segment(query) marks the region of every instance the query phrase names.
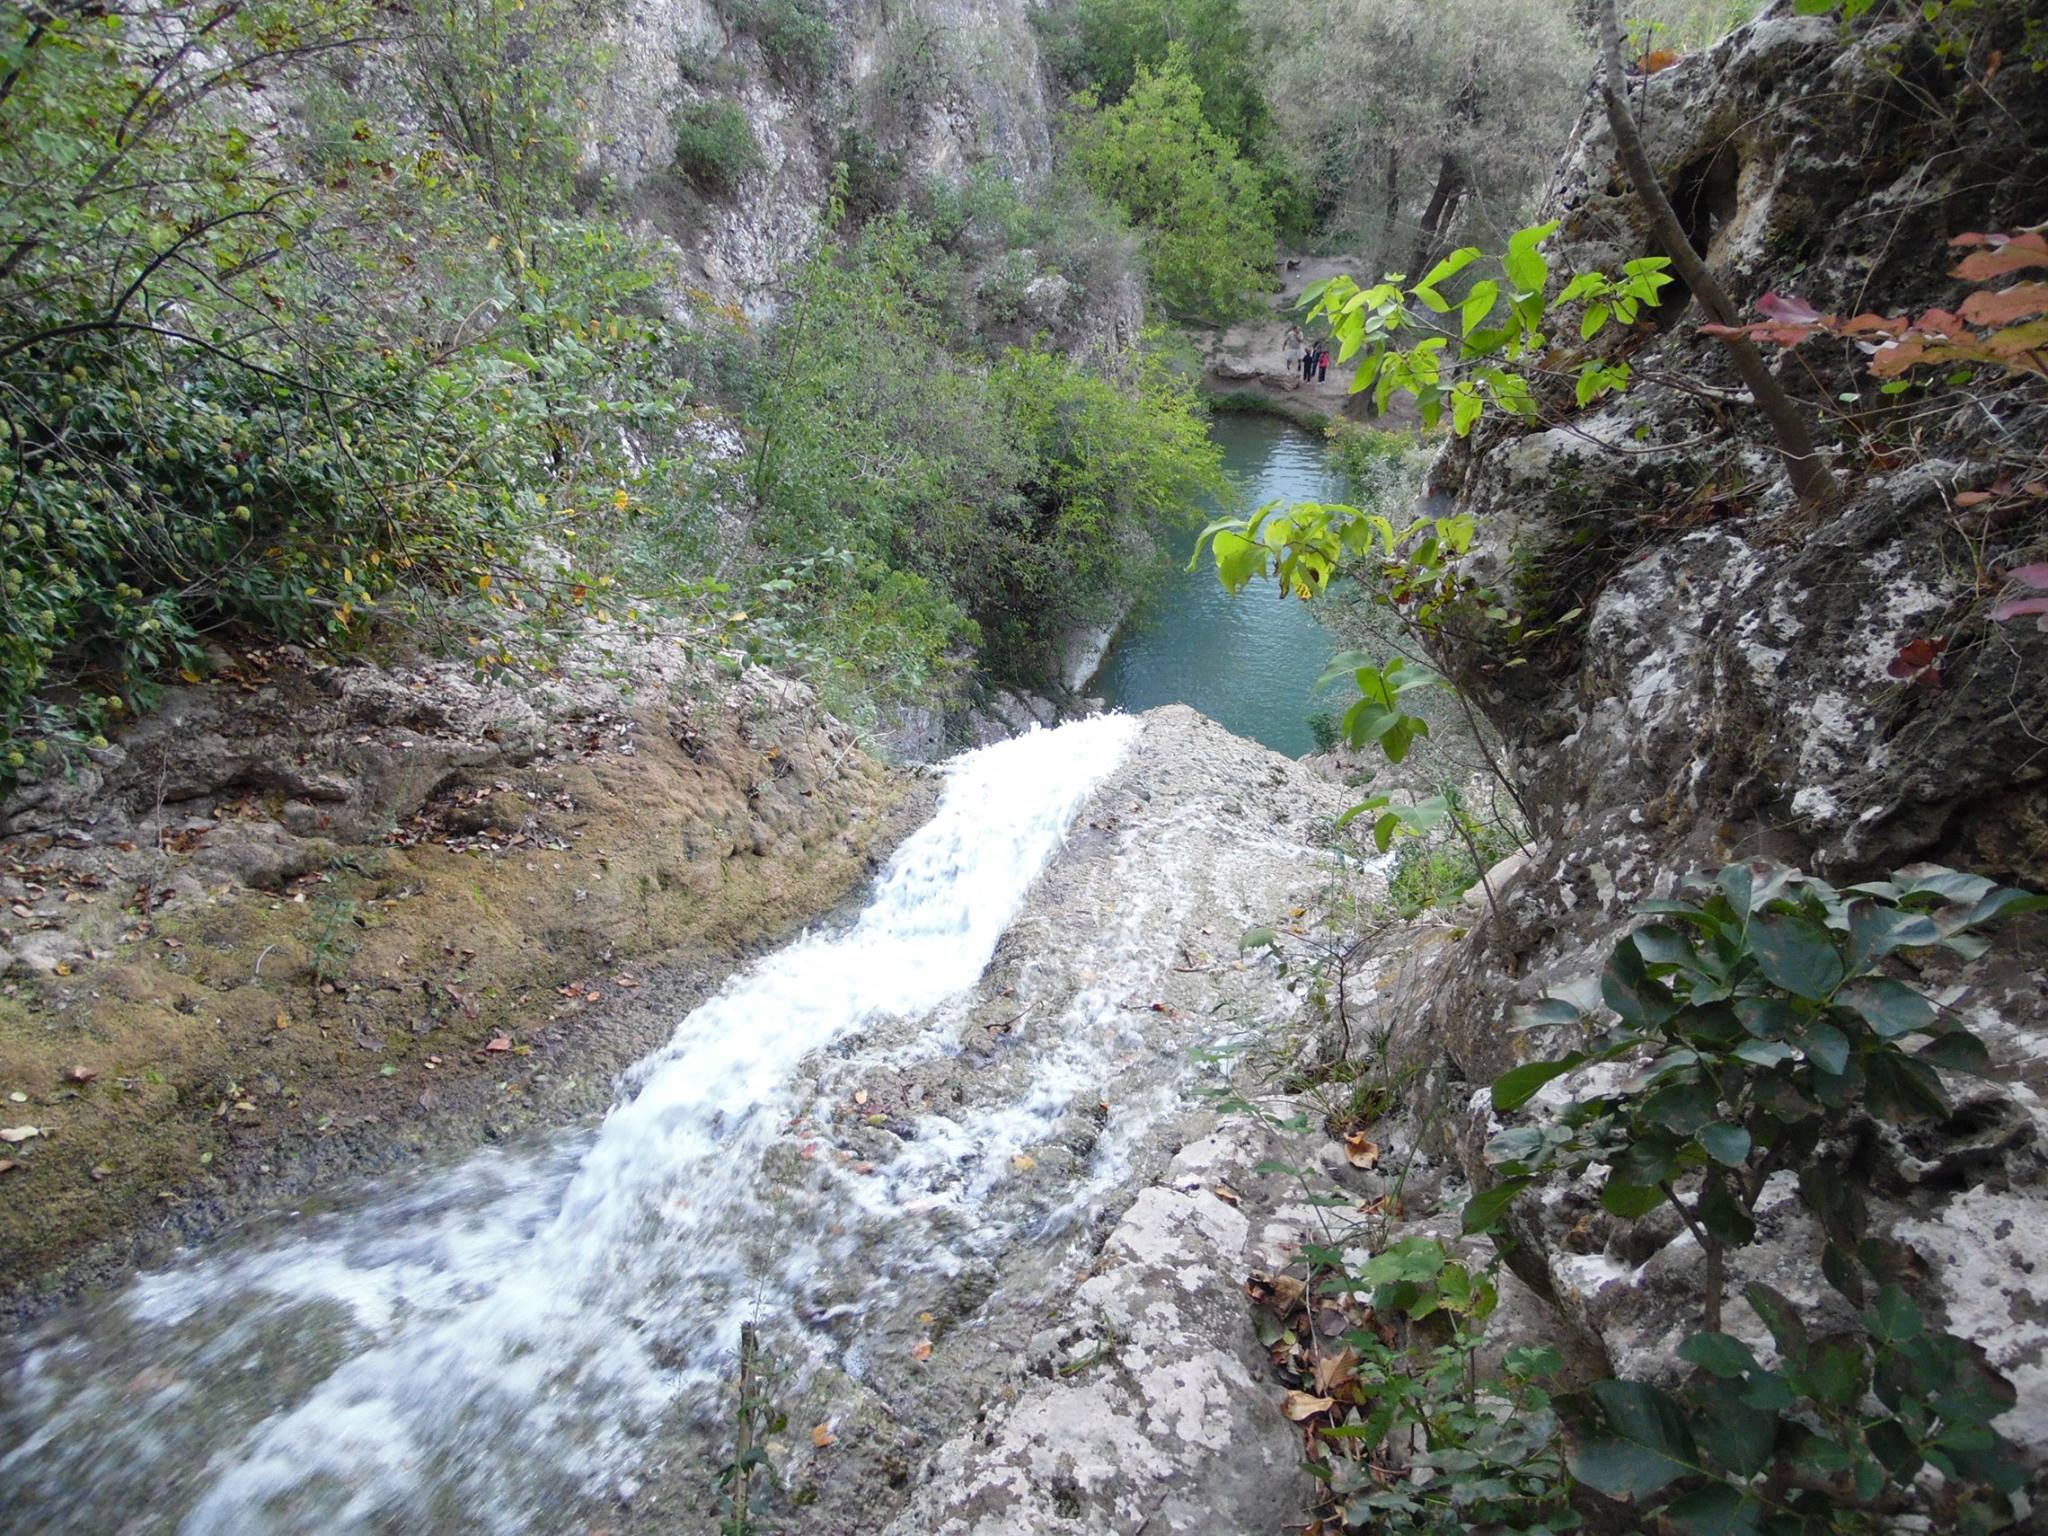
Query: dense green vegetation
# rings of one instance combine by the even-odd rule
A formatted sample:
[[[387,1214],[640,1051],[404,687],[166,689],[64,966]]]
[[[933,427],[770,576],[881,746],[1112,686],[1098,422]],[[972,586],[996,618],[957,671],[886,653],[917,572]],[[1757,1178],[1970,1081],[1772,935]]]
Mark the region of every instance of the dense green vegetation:
[[[1216,480],[1215,459],[1189,388],[1143,353],[1079,363],[1039,348],[1023,299],[1041,276],[1090,294],[1128,278],[1132,250],[1118,218],[1076,182],[1036,200],[994,177],[908,188],[915,206],[844,231],[798,273],[781,323],[763,332],[707,304],[683,324],[661,299],[669,258],[627,232],[605,191],[578,182],[582,103],[606,67],[601,13],[565,0],[431,0],[400,31],[368,0],[309,5],[212,0],[170,24],[85,4],[7,16],[0,52],[0,472],[7,498],[0,522],[0,777],[47,771],[179,675],[203,676],[223,641],[451,647],[485,667],[545,667],[575,613],[696,615],[710,637],[815,668],[856,713],[868,698],[932,697],[980,666],[1029,677],[1062,624],[1107,611],[1151,529]],[[761,158],[741,108],[713,95],[676,112],[676,167],[704,197],[730,196]],[[751,0],[730,15],[780,78],[811,82],[833,67],[837,40],[821,8],[794,0]],[[709,404],[742,414],[753,436],[743,461],[721,468],[692,446],[691,413]],[[716,519],[734,496],[761,509],[741,549]],[[730,61],[706,61],[699,84],[731,85]],[[889,77],[914,94],[924,77],[906,65]]]
[[[1091,187],[1118,206],[1143,231],[1155,290],[1171,312],[1190,319],[1225,321],[1242,314],[1266,285],[1274,255],[1274,229],[1262,177],[1205,117],[1203,96],[1180,45],[1174,44],[1157,70],[1141,63],[1128,93],[1112,106],[1083,113],[1071,132],[1068,147],[1078,171]]]
[[[975,345],[959,256],[928,221],[900,212],[873,221],[846,243],[826,245],[799,280],[790,318],[776,335],[748,416],[759,437],[753,477],[763,506],[757,536],[793,564],[776,578],[778,593],[801,600],[793,632],[804,653],[848,679],[869,678],[884,695],[914,698],[979,655],[1005,675],[1033,676],[1064,629],[1108,614],[1148,558],[1148,535],[1219,484],[1218,457],[1190,385],[1157,359],[1141,355],[1113,378],[1051,353],[1013,348],[992,354]],[[964,245],[969,225],[955,225],[953,243]]]
[[[625,465],[620,431],[660,432],[685,392],[679,339],[650,300],[650,270],[622,231],[570,209],[571,105],[580,74],[598,62],[574,7],[547,1],[427,4],[393,53],[388,88],[406,91],[416,128],[332,64],[373,47],[380,16],[352,0],[314,6],[216,1],[181,13],[193,36],[82,5],[0,21],[0,395],[5,604],[0,606],[0,760],[12,772],[137,707],[167,673],[204,670],[206,637],[231,625],[315,644],[359,644],[380,617],[463,637],[482,661],[510,658],[507,616],[533,621],[589,601],[605,587],[604,551],[671,464]],[[289,84],[301,94],[305,131],[286,134],[218,107]],[[528,556],[540,537],[569,554],[542,572]]]

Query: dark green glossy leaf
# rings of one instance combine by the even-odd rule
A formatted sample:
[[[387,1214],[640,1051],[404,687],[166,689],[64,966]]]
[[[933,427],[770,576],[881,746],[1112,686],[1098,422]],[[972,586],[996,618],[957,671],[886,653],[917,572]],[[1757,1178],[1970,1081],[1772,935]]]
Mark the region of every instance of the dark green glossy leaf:
[[[2008,917],[2048,909],[2048,896],[2009,887],[2002,887],[1989,892],[1973,905],[1961,922],[1962,927],[1974,927],[2001,917]]]
[[[1642,1100],[1640,1111],[1642,1116],[1683,1136],[1689,1136],[1713,1121],[1718,1112],[1718,1095],[1712,1084],[1697,1077],[1661,1086]]]
[[[1913,1060],[1939,1067],[1980,1076],[1994,1076],[1992,1061],[1986,1048],[1980,1039],[1969,1031],[1960,1028],[1942,1035],[1931,1044],[1915,1053]]]
[[[1875,1115],[1894,1122],[1945,1115],[1948,1106],[1935,1070],[1918,1058],[1889,1050],[1872,1053],[1864,1062],[1866,1103]]]
[[[1512,1021],[1517,1028],[1523,1029],[1574,1023],[1583,1018],[1583,1010],[1565,998],[1543,997],[1532,1003],[1520,1006],[1513,1010]]]
[[[1837,1004],[1854,1012],[1879,1036],[1887,1039],[1929,1027],[1939,1015],[1933,1004],[1916,990],[1896,980],[1881,977],[1856,979],[1843,986],[1836,997]]]
[[[1503,1180],[1472,1196],[1465,1204],[1462,1217],[1462,1230],[1468,1234],[1486,1230],[1495,1224],[1505,1212],[1519,1192],[1535,1181],[1531,1176],[1519,1176]]]
[[[1744,1287],[1744,1295],[1772,1335],[1780,1353],[1788,1363],[1796,1365],[1804,1360],[1808,1347],[1806,1330],[1798,1311],[1782,1293],[1761,1282],[1753,1282]]]
[[[1600,1197],[1602,1205],[1613,1214],[1631,1220],[1637,1219],[1646,1214],[1664,1200],[1663,1192],[1655,1186],[1632,1185],[1611,1174],[1603,1186]]]
[[[1678,929],[1662,925],[1651,925],[1638,930],[1631,936],[1631,940],[1647,964],[1654,966],[1686,966],[1694,963],[1694,953],[1690,939]]]
[[[1753,1536],[1762,1529],[1760,1521],[1764,1509],[1756,1500],[1746,1497],[1735,1488],[1722,1484],[1711,1484],[1683,1495],[1664,1509],[1665,1519],[1671,1527],[1687,1536]]]
[[[1588,1391],[1601,1409],[1605,1432],[1582,1441],[1569,1457],[1572,1474],[1598,1491],[1615,1498],[1643,1498],[1654,1494],[1698,1466],[1698,1451],[1680,1406],[1667,1394],[1644,1383],[1611,1380],[1594,1383]]]
[[[1824,1021],[1816,1021],[1795,1035],[1800,1047],[1817,1068],[1831,1076],[1838,1076],[1846,1070],[1851,1051],[1850,1043],[1846,1035],[1837,1027]]]
[[[1749,942],[1766,979],[1797,996],[1815,1000],[1827,999],[1841,983],[1845,974],[1842,958],[1826,930],[1804,917],[1766,913],[1751,919]]]
[[[1497,1078],[1492,1087],[1492,1101],[1496,1110],[1505,1113],[1518,1109],[1537,1093],[1544,1085],[1586,1061],[1584,1053],[1574,1052],[1557,1059],[1533,1062],[1511,1069]]]
[[[1939,941],[1942,931],[1924,914],[1864,900],[1852,903],[1848,909],[1851,947],[1851,970],[1864,971],[1877,960],[1901,948],[1927,946]]]
[[[1666,1023],[1676,1012],[1676,1004],[1664,983],[1649,977],[1640,953],[1633,945],[1626,943],[1616,946],[1602,975],[1602,998],[1625,1023],[1639,1029],[1654,1029]]]
[[[1725,1177],[1710,1174],[1702,1186],[1697,1203],[1697,1220],[1716,1239],[1731,1246],[1743,1246],[1755,1240],[1756,1231],[1755,1222],[1729,1189]]]
[[[1863,1314],[1863,1322],[1873,1338],[1884,1343],[1899,1343],[1919,1337],[1923,1328],[1923,1315],[1904,1290],[1896,1285],[1886,1285],[1880,1291],[1870,1311]]]
[[[1752,1145],[1751,1134],[1743,1126],[1722,1122],[1702,1126],[1698,1133],[1698,1139],[1707,1152],[1718,1162],[1731,1167],[1741,1166],[1748,1158]]]
[[[1736,1378],[1759,1368],[1753,1352],[1742,1340],[1726,1333],[1702,1332],[1689,1337],[1679,1350],[1680,1357],[1717,1377]]]

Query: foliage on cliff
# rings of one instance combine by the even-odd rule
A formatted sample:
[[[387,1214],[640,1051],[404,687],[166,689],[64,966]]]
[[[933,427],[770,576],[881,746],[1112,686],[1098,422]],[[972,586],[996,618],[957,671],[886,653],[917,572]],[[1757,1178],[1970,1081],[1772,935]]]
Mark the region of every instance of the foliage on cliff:
[[[828,245],[801,275],[790,317],[772,336],[749,419],[760,436],[751,476],[763,509],[757,533],[788,565],[782,595],[810,599],[797,631],[812,656],[845,673],[872,675],[883,692],[910,698],[962,664],[974,644],[997,672],[1029,678],[1044,667],[1050,646],[1072,625],[1104,617],[1134,579],[1151,534],[1220,484],[1219,458],[1192,390],[1158,359],[1140,354],[1114,379],[1052,353],[1011,349],[989,356],[973,345],[949,253],[928,224],[900,213],[874,221],[844,245]],[[879,606],[863,595],[889,593]]]

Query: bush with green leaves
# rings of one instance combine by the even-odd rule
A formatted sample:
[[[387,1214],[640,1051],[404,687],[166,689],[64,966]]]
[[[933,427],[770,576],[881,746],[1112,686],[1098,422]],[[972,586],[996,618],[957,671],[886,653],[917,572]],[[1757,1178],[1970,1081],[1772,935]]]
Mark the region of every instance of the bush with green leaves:
[[[1245,314],[1270,283],[1276,232],[1260,173],[1203,117],[1202,92],[1191,74],[1185,50],[1175,43],[1157,69],[1140,65],[1130,92],[1112,106],[1097,107],[1085,94],[1064,141],[1067,155],[1086,184],[1121,209],[1144,240],[1153,290],[1170,314],[1201,322],[1225,322]]]
[[[1482,1264],[1429,1235],[1386,1240],[1384,1211],[1361,1214],[1355,1193],[1323,1184],[1306,1170],[1273,1160],[1258,1171],[1285,1176],[1297,1186],[1296,1203],[1319,1214],[1322,1229],[1299,1246],[1301,1274],[1253,1275],[1247,1283],[1257,1337],[1293,1388],[1285,1412],[1308,1433],[1306,1467],[1322,1487],[1316,1505],[1324,1527],[1403,1536],[1495,1536],[1509,1531],[1541,1536],[1577,1530],[1563,1424],[1552,1393],[1563,1360],[1549,1347],[1488,1348],[1485,1329],[1498,1304],[1498,1256]],[[1307,1130],[1303,1116],[1283,1121],[1238,1099],[1234,1104],[1281,1129]]]
[[[791,86],[810,85],[831,73],[838,60],[838,38],[823,0],[717,0],[716,7],[736,29],[756,41],[775,76]]]
[[[1577,1408],[1584,1430],[1572,1470],[1592,1488],[1655,1509],[1680,1532],[1875,1532],[1904,1511],[1934,1514],[1941,1529],[1993,1531],[2009,1523],[2020,1472],[1993,1422],[2012,1402],[2011,1389],[1962,1341],[1929,1326],[1907,1290],[1914,1274],[1902,1251],[1872,1234],[1856,1178],[1842,1162],[1845,1133],[1861,1117],[1892,1125],[1940,1118],[1949,1108],[1941,1073],[1985,1071],[1987,1050],[1959,1016],[1930,998],[1901,959],[1942,948],[1972,959],[1984,951],[1986,925],[2048,907],[2047,897],[1929,865],[1844,888],[1758,861],[1730,866],[1679,898],[1645,903],[1646,921],[1616,947],[1597,988],[1608,1022],[1594,1023],[1591,999],[1553,995],[1524,1013],[1525,1028],[1588,1030],[1583,1046],[1509,1070],[1492,1085],[1495,1109],[1511,1114],[1566,1074],[1599,1062],[1639,1062],[1632,1079],[1577,1099],[1537,1123],[1504,1129],[1486,1149],[1496,1180],[1466,1204],[1467,1230],[1491,1229],[1521,1192],[1555,1174],[1599,1176],[1602,1207],[1630,1221],[1668,1203],[1702,1252],[1701,1325],[1683,1353],[1701,1372],[1677,1393],[1636,1381],[1596,1383]],[[1812,1339],[1796,1308],[1765,1285],[1747,1285],[1744,1296],[1776,1340],[1780,1361],[1767,1370],[1723,1326],[1728,1253],[1756,1241],[1758,1203],[1778,1174],[1789,1175],[1824,1237],[1818,1267],[1855,1313],[1857,1328]]]
[[[710,100],[692,104],[680,110],[676,119],[676,166],[702,190],[720,196],[733,194],[745,176],[765,163],[745,111],[735,103],[723,100]]]
[[[959,672],[946,660],[970,631],[997,675],[1028,681],[1043,674],[1058,636],[1075,624],[1103,618],[1142,567],[1151,536],[1221,486],[1220,458],[1191,385],[1152,358],[1133,359],[1129,377],[1114,381],[1056,354],[1010,351],[991,359],[976,352],[958,299],[955,265],[927,225],[901,211],[878,218],[845,245],[828,245],[800,276],[789,316],[766,343],[768,361],[749,415],[759,438],[751,479],[763,509],[755,531],[775,559],[794,560],[823,545],[850,552],[863,584],[888,571],[918,578],[936,601],[900,610],[921,627],[888,646],[906,677],[935,678]],[[870,609],[840,600],[819,615],[854,622]],[[869,647],[842,627],[831,633],[855,654]]]
[[[351,644],[384,614],[416,626],[441,613],[483,663],[510,660],[508,633],[605,592],[604,533],[642,510],[632,487],[663,471],[624,452],[623,432],[667,428],[684,392],[666,326],[649,317],[650,270],[630,238],[571,211],[576,74],[598,63],[586,16],[566,0],[433,0],[399,40],[383,36],[377,9],[349,0],[308,5],[209,0],[180,14],[210,45],[194,49],[175,28],[104,25],[66,11],[11,12],[0,24],[10,71],[0,98],[0,421],[0,782],[55,767],[66,747],[146,703],[165,676],[199,671],[202,640],[230,625],[260,637]],[[236,93],[302,88],[309,103],[304,134],[256,138],[212,104]],[[354,64],[378,47],[421,111],[416,121],[380,107]],[[537,536],[560,552],[544,571],[526,559]]]
[[[1529,378],[1542,370],[1555,305],[1578,304],[1578,336],[1588,342],[1612,325],[1632,325],[1671,281],[1668,257],[1642,257],[1628,261],[1619,277],[1595,271],[1575,275],[1551,298],[1552,266],[1542,247],[1560,226],[1556,220],[1516,231],[1495,263],[1498,274],[1467,278],[1468,269],[1488,265],[1478,246],[1456,249],[1410,286],[1396,273],[1367,288],[1342,275],[1307,288],[1301,298],[1308,322],[1327,324],[1341,365],[1359,357],[1350,388],[1354,394],[1371,388],[1376,409],[1383,411],[1396,392],[1414,397],[1426,426],[1435,426],[1448,404],[1454,431],[1466,436],[1489,406],[1516,416],[1535,417],[1539,411]],[[1581,407],[1631,382],[1629,364],[1596,354],[1581,361],[1574,372],[1575,399]],[[1444,284],[1462,282],[1462,292],[1445,294]]]

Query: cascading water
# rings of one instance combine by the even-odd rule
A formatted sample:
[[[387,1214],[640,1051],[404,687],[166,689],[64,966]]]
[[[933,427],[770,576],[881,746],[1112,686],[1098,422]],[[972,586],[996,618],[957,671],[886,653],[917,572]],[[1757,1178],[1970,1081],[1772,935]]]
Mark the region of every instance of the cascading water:
[[[861,916],[845,931],[795,941],[684,1018],[670,1043],[632,1069],[604,1123],[522,1154],[487,1154],[341,1215],[304,1222],[285,1241],[221,1251],[142,1279],[90,1317],[63,1324],[25,1352],[0,1388],[0,1528],[12,1531],[554,1531],[566,1506],[630,1485],[636,1455],[659,1426],[711,1396],[749,1311],[818,1316],[813,1348],[859,1367],[861,1303],[909,1263],[940,1272],[1023,1218],[984,1211],[1013,1145],[1049,1127],[1130,1041],[1099,996],[1086,1034],[1038,1059],[1016,1097],[974,1128],[938,1112],[919,1116],[904,1156],[825,1201],[764,1177],[764,1161],[818,1105],[800,1065],[883,1023],[899,1028],[888,1059],[907,1063],[948,1049],[946,1029],[925,1019],[975,983],[1085,798],[1118,766],[1139,726],[1120,716],[1067,724],[957,758],[935,817],[900,848]],[[860,1246],[873,1227],[921,1219],[926,1237],[892,1257]],[[807,1301],[833,1275],[847,1328]]]

